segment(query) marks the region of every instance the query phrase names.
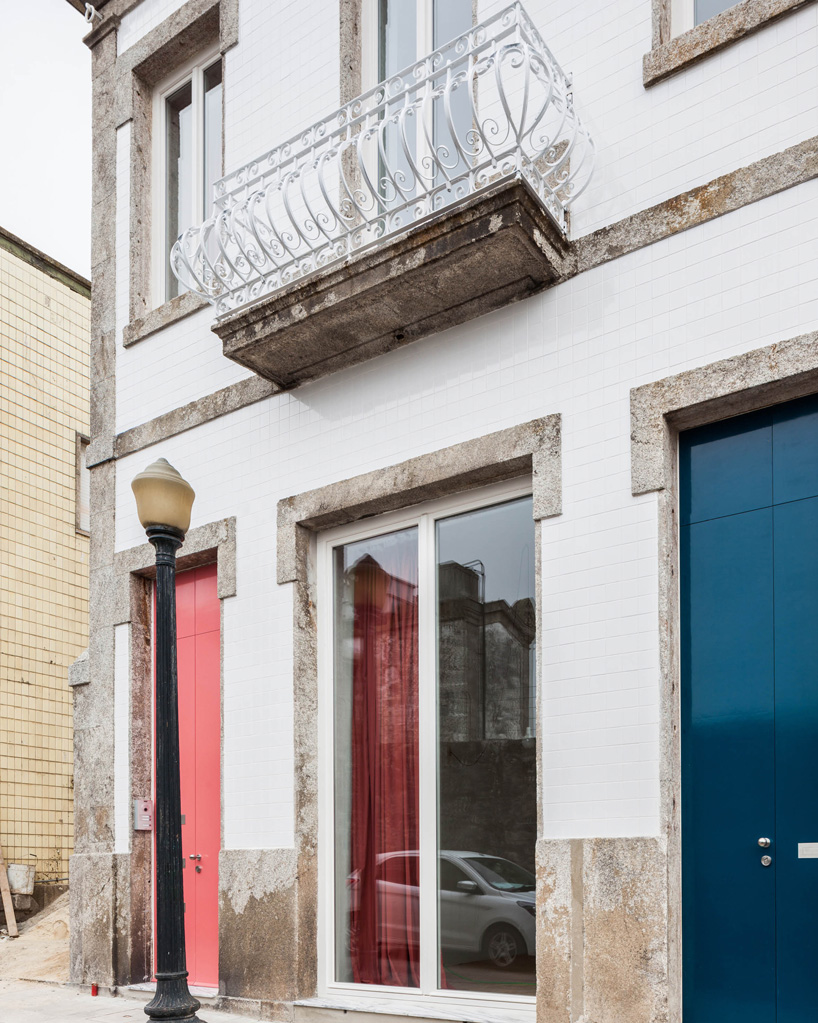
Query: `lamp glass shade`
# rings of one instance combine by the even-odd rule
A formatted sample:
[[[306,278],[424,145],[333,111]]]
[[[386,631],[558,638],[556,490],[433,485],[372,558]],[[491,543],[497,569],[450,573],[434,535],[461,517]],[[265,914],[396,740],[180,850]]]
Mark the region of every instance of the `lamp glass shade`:
[[[136,498],[138,515],[143,528],[166,526],[186,534],[190,524],[191,510],[195,494],[191,486],[164,458],[160,458],[135,477],[131,485]]]

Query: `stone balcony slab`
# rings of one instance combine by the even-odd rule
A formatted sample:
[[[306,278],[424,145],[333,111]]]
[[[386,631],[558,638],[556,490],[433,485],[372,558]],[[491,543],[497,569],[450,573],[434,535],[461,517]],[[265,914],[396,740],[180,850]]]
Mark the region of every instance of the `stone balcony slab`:
[[[564,270],[570,245],[524,180],[514,179],[440,214],[385,245],[315,273],[214,323],[213,329],[223,341],[224,355],[287,389],[374,357],[536,293],[552,284]]]

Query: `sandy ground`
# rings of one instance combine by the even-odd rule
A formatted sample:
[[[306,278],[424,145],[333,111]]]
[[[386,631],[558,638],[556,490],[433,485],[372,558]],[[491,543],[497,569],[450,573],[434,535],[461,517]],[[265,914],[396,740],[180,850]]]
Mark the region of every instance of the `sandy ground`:
[[[47,908],[20,925],[20,937],[8,938],[3,930],[0,940],[0,981],[29,980],[62,984],[67,983],[69,967],[69,896],[66,892]]]

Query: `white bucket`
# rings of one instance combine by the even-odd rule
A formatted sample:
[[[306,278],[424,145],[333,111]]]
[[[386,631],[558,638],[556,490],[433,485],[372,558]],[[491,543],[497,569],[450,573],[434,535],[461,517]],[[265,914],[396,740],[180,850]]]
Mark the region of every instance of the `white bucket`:
[[[7,867],[9,887],[13,894],[32,895],[34,889],[35,865],[28,865],[9,863]]]

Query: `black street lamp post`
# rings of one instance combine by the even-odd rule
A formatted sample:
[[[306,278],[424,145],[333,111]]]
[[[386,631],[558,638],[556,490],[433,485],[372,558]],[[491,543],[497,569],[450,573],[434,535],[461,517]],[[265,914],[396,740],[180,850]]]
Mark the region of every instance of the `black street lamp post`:
[[[155,612],[156,682],[155,722],[156,762],[156,994],[143,1010],[151,1020],[185,1023],[203,1023],[196,1014],[201,1004],[188,990],[185,946],[181,828],[175,587],[176,551],[182,544],[190,522],[190,512],[195,495],[191,487],[165,459],[159,459],[136,477],[132,483],[140,520],[156,553],[156,608]]]

